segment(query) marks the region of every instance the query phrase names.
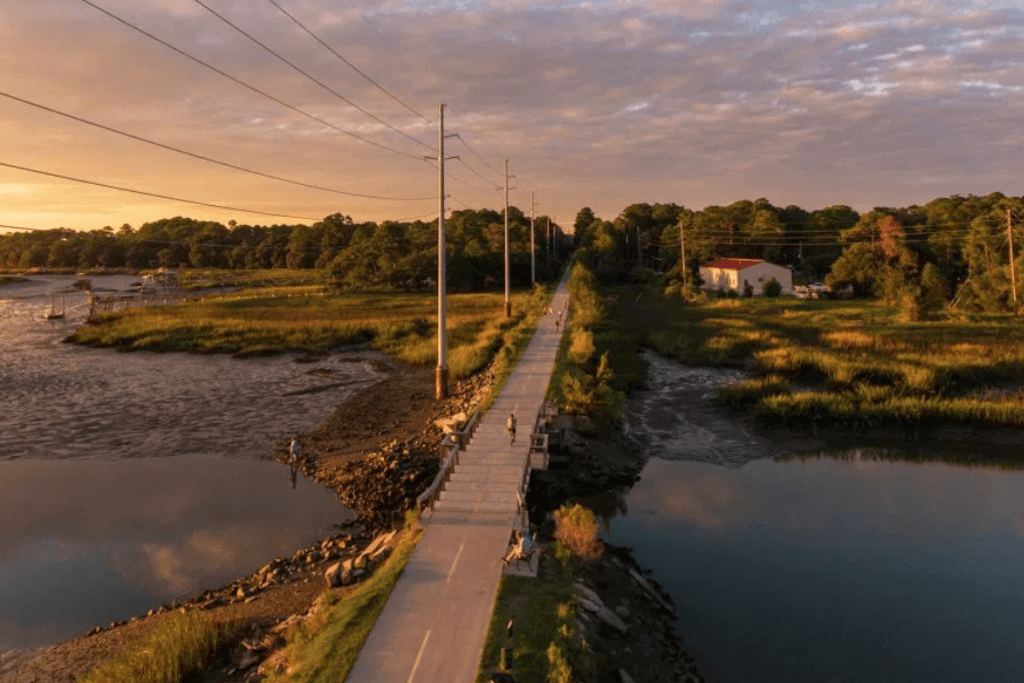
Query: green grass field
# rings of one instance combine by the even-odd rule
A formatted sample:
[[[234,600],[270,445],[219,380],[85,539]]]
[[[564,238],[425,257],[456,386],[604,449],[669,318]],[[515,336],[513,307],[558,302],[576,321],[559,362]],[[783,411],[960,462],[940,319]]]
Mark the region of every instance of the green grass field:
[[[227,352],[244,356],[293,351],[320,352],[353,344],[368,343],[399,360],[418,365],[436,364],[436,295],[425,293],[321,293],[318,286],[268,287],[211,297],[201,302],[136,309],[99,316],[72,335],[71,342],[133,350]],[[484,367],[502,344],[506,333],[527,318],[537,316],[551,292],[541,287],[533,293],[514,293],[512,319],[502,316],[502,293],[458,294],[448,296],[447,322],[448,338],[448,364],[452,378],[462,378]]]
[[[955,424],[1024,426],[1024,322],[1009,315],[981,314],[943,314],[939,319],[923,322],[900,322],[898,310],[870,301],[817,301],[788,298],[722,299],[690,304],[645,290],[636,302],[637,289],[620,290],[618,312],[627,326],[658,352],[691,365],[733,366],[751,369],[755,378],[719,392],[723,403],[752,410],[766,423],[793,426],[825,424],[845,428]]]

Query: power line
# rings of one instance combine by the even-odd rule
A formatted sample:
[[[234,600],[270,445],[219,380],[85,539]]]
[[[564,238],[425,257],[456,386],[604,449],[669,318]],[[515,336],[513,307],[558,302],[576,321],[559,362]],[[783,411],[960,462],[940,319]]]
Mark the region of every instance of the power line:
[[[271,179],[317,190],[343,195],[362,198],[395,201],[426,201],[434,199],[433,197],[407,198],[382,196],[358,193],[330,188],[294,180],[266,173],[227,162],[222,161],[139,136],[74,115],[0,91],[0,95],[24,104],[110,132],[187,156],[236,170]]]
[[[333,95],[389,129],[415,143],[436,152],[430,146],[398,129],[360,106],[299,67],[235,24],[228,19],[211,8],[200,0],[192,0],[235,30],[291,68]]]
[[[0,225],[0,229],[20,230],[29,231],[46,231],[50,229],[38,228],[34,228],[18,226],[6,225]]]
[[[275,102],[305,117],[315,121],[331,129],[385,150],[419,161],[420,157],[405,152],[388,146],[339,127],[263,91],[190,54],[103,8],[97,5],[90,0],[81,1],[122,24],[163,45],[177,53],[249,90]]]
[[[491,182],[490,180],[482,175],[473,168],[466,163],[460,158],[456,157],[456,160],[479,178],[485,182]],[[495,192],[501,188],[495,187]]]
[[[0,166],[89,185],[126,192],[139,195],[207,207],[260,215],[301,220],[316,221],[321,220],[320,218],[282,214],[241,208],[180,198],[92,181],[2,162],[0,162]]]
[[[463,139],[461,135],[457,135],[457,139],[475,156],[486,166],[491,170],[496,173],[501,174],[501,171],[500,171],[489,164],[484,157],[483,157],[478,153],[475,150],[467,141]]]
[[[336,51],[328,44],[315,34],[281,6],[276,0],[267,0],[276,7],[304,31],[343,62],[368,81],[412,113],[427,122],[433,124],[434,122],[426,117],[385,88]]]
[[[353,0],[348,0],[348,3],[359,12],[363,21],[385,40],[389,40],[387,36],[381,31],[377,25],[368,18],[362,8],[356,4]],[[411,73],[417,69],[407,60],[402,52],[396,48],[392,52],[399,57],[409,69]],[[436,127],[438,123],[430,119],[424,119]]]

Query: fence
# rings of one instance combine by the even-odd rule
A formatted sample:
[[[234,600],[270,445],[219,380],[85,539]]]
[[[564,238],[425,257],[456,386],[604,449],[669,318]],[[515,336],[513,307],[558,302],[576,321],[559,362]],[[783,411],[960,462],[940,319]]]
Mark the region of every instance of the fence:
[[[455,467],[458,463],[458,455],[469,443],[480,419],[480,410],[478,407],[473,413],[462,430],[446,434],[441,443],[441,455],[443,459],[440,470],[431,484],[417,499],[417,509],[422,512],[429,506],[433,511],[433,506],[444,487],[450,479]]]

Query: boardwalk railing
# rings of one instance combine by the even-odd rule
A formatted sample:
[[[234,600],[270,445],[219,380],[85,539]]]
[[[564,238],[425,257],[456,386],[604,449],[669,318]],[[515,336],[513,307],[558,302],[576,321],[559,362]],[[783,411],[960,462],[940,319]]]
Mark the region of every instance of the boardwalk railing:
[[[445,435],[441,443],[441,453],[442,463],[439,471],[432,483],[417,499],[416,504],[419,511],[425,510],[429,506],[433,511],[433,505],[449,480],[458,462],[458,455],[469,443],[480,419],[480,409],[477,408],[462,429]]]

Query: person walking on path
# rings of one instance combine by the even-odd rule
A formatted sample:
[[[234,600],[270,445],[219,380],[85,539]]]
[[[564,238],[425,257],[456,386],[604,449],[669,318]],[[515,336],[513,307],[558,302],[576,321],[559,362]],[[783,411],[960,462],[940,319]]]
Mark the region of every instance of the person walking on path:
[[[506,426],[507,431],[510,437],[510,445],[514,445],[515,441],[516,431],[517,422],[514,414],[510,414]]]
[[[297,465],[301,457],[301,452],[302,448],[298,435],[293,435],[290,443],[289,452],[289,460],[291,465]]]

